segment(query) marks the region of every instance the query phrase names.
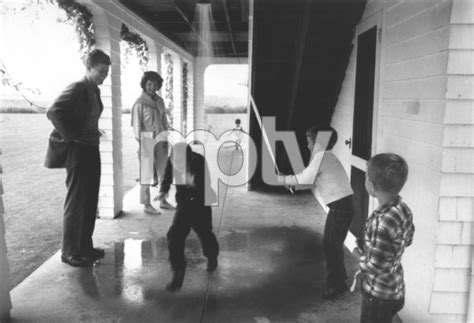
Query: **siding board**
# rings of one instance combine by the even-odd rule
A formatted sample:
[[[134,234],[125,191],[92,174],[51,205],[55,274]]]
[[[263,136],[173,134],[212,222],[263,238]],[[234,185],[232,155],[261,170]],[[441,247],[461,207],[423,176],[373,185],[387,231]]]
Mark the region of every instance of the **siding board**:
[[[384,97],[391,99],[401,99],[405,98],[416,99],[444,99],[447,83],[447,76],[437,76],[428,78],[418,79],[403,81],[398,81],[386,82],[383,86]]]
[[[434,286],[434,291],[449,292],[469,292],[470,272],[468,269],[440,269],[435,273]]]
[[[409,60],[386,65],[384,73],[386,81],[393,81],[402,80],[417,79],[445,74],[448,63],[448,54],[447,50],[442,52],[439,52],[429,55]]]
[[[390,63],[408,60],[419,57],[435,53],[447,49],[449,44],[449,34],[450,30],[448,25],[444,27],[427,33],[397,44],[392,44],[386,43],[385,58],[386,63]]]
[[[387,38],[387,43],[394,44],[440,28],[449,25],[450,19],[450,12],[451,4],[447,3],[432,8],[410,18],[402,24],[387,28],[386,36]]]
[[[474,74],[474,51],[470,50],[449,50],[449,59],[447,71],[448,74],[471,75]]]
[[[445,100],[416,100],[414,101],[419,103],[419,111],[415,114],[409,113],[407,104],[414,100],[395,99],[384,99],[381,107],[380,108],[380,113],[388,117],[401,118],[408,120],[432,123],[441,124],[445,117]]]
[[[474,148],[474,125],[446,125],[444,131],[444,138],[443,145],[446,147],[473,148]]]
[[[399,119],[383,117],[382,119],[384,127],[383,131],[385,136],[392,136],[398,138],[403,138],[413,142],[420,142],[432,145],[437,146],[442,142],[443,136],[443,125]],[[419,154],[415,154],[416,157],[419,158]]]
[[[466,174],[462,175],[454,174],[443,174],[441,180],[441,184],[440,195],[444,196],[463,197],[474,197],[474,174]]]
[[[430,307],[430,313],[449,314],[467,314],[468,293],[455,293],[437,292],[433,292],[432,299]]]
[[[474,173],[474,154],[472,150],[468,148],[467,149],[451,148],[444,148],[443,152],[442,161],[442,165],[441,170],[445,173]]]
[[[474,25],[452,25],[450,30],[449,45],[449,49],[474,49]]]
[[[446,97],[449,99],[465,99],[474,100],[474,76],[449,76],[447,84],[447,90]]]
[[[446,107],[445,124],[474,124],[474,100],[446,100]]]
[[[452,11],[451,22],[453,24],[458,24],[462,23],[469,24],[474,24],[474,7],[472,4],[472,0],[456,0],[454,3]]]
[[[391,27],[398,24],[404,23],[408,19],[419,14],[424,11],[428,9],[432,8],[433,4],[429,1],[407,1],[404,5],[395,7],[388,11],[386,22],[386,27]]]
[[[474,222],[474,198],[458,198],[457,201],[456,215],[458,221],[469,222]]]

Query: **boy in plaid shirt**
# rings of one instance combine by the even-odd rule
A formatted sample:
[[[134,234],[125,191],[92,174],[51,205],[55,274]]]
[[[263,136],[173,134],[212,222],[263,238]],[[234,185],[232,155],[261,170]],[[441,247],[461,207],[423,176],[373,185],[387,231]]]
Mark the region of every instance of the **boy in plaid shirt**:
[[[401,259],[404,251],[412,242],[414,231],[411,211],[398,194],[407,180],[408,170],[407,164],[403,158],[395,154],[389,153],[375,155],[369,160],[365,186],[369,194],[377,199],[379,206],[367,219],[363,241],[358,241],[358,246],[361,252],[359,263],[360,270],[362,274],[362,292],[361,323],[378,323],[391,322],[396,313],[403,308],[405,289]]]

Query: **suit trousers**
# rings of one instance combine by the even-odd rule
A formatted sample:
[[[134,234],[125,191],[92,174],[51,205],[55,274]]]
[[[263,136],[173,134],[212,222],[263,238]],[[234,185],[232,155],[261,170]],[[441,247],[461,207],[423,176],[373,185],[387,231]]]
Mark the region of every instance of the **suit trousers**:
[[[212,231],[212,211],[210,206],[206,206],[196,205],[192,203],[183,203],[186,205],[178,204],[174,217],[173,222],[167,234],[169,254],[169,260],[174,271],[185,269],[185,242],[186,238],[190,232],[191,228],[195,231],[200,240],[204,255],[209,259],[217,257],[219,250],[219,246],[216,237]]]
[[[74,149],[78,150],[79,161],[72,167],[66,168],[67,174],[66,182],[67,192],[64,207],[63,232],[62,253],[76,256],[86,253],[93,248],[92,234],[94,230],[97,212],[101,172],[101,165],[99,147],[74,144]]]
[[[337,288],[343,286],[347,277],[344,261],[344,241],[346,237],[353,217],[353,213],[351,208],[343,209],[336,209],[330,208],[325,224],[323,240],[323,244],[326,260],[326,273],[327,271],[326,287],[331,288]]]

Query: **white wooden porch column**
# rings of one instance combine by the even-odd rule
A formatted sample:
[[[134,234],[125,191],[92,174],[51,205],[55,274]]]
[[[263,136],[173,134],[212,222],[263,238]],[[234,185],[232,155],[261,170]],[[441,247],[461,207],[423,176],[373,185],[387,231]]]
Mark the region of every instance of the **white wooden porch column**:
[[[96,47],[101,50],[110,55],[112,63],[109,75],[101,87],[101,95],[104,106],[104,110],[99,123],[99,128],[107,133],[102,136],[100,145],[102,164],[102,172],[99,197],[99,216],[103,219],[113,219],[121,212],[123,205],[123,190],[122,149],[121,99],[120,62],[120,32],[122,22],[97,5],[88,1],[83,2],[91,11],[94,17],[94,27],[96,43]]]
[[[201,58],[197,57],[199,58],[195,58],[193,71],[194,87],[194,122],[193,122],[195,130],[206,130],[205,121],[205,116],[204,93],[204,74],[205,70],[209,64],[209,59],[205,58]],[[196,140],[205,140],[205,138],[201,138],[197,137]]]
[[[159,43],[155,41],[150,38],[146,37],[145,40],[148,46],[148,63],[147,70],[150,71],[154,71],[160,74],[160,75],[164,80],[164,76],[162,74],[162,62],[163,46]],[[162,96],[161,93],[160,96]]]
[[[187,102],[187,118],[186,122],[187,126],[187,134],[194,130],[194,118],[195,112],[194,89],[194,63],[191,61],[186,61],[187,65],[188,72],[187,79],[187,93],[188,97]]]
[[[180,56],[176,54],[172,54],[173,66],[173,117],[174,121],[173,128],[178,131],[183,132],[182,121],[183,114],[182,111],[183,106],[182,101],[183,94],[182,85],[183,81],[182,76],[182,61]]]

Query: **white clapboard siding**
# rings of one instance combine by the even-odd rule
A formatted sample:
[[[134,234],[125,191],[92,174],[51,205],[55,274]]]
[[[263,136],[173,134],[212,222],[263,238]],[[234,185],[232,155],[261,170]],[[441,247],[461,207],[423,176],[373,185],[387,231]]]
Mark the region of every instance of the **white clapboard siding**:
[[[368,0],[362,20],[383,11],[380,76],[379,93],[381,106],[376,105],[376,152],[394,152],[404,156],[410,167],[408,182],[400,194],[412,209],[416,228],[414,244],[406,250],[403,261],[407,284],[406,304],[400,315],[403,321],[449,322],[460,322],[466,320],[469,288],[465,285],[469,278],[471,263],[471,248],[474,217],[474,161],[474,103],[473,53],[474,45],[474,1],[464,0],[431,0],[427,1],[407,0]],[[353,106],[354,102],[356,53],[352,51],[332,121],[341,138],[350,138],[352,134]],[[350,153],[343,142],[338,142],[334,149],[346,168],[350,170]],[[447,278],[454,274],[451,285]]]
[[[446,112],[444,121],[443,152],[442,157],[439,220],[437,242],[440,251],[437,255],[433,297],[430,306],[430,311],[434,313],[447,314],[467,315],[470,286],[471,256],[466,250],[472,248],[473,241],[474,157],[474,117],[474,69],[473,65],[474,51],[474,17],[469,17],[474,11],[474,3],[463,0],[454,0],[451,16],[447,71]],[[456,259],[448,251],[458,252]]]

